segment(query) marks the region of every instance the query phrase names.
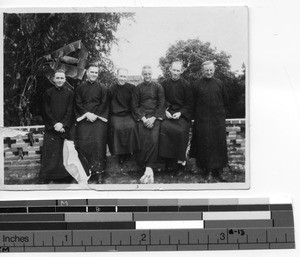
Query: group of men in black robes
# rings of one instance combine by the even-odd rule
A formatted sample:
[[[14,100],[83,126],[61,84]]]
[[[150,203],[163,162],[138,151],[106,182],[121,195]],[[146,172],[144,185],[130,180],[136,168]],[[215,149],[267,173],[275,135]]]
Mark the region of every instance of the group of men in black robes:
[[[225,88],[221,81],[213,77],[215,69],[213,62],[203,62],[203,77],[192,86],[185,80],[180,77],[184,70],[182,62],[176,61],[171,64],[170,71],[171,77],[160,84],[152,80],[152,68],[146,65],[142,69],[143,82],[136,86],[127,83],[128,71],[123,68],[118,70],[116,84],[106,88],[97,81],[98,75],[98,67],[93,65],[87,68],[87,80],[75,89],[75,95],[69,90],[57,85],[54,77],[55,86],[45,93],[46,126],[41,175],[47,177],[52,169],[54,174],[61,172],[53,167],[63,167],[61,160],[64,135],[69,128],[62,120],[73,107],[76,120],[75,145],[79,153],[79,157],[87,173],[90,177],[89,183],[100,183],[100,179],[105,172],[106,164],[106,144],[108,144],[111,154],[119,156],[120,164],[129,159],[132,154],[136,152],[136,162],[144,173],[140,180],[141,183],[154,183],[153,167],[159,156],[165,160],[167,171],[177,171],[177,175],[181,175],[185,168],[186,162],[186,154],[190,136],[191,122],[194,118],[193,135],[191,143],[190,156],[196,158],[196,162],[206,176],[210,172],[216,177],[220,177],[222,169],[227,165],[227,155],[225,117],[225,108],[227,101],[227,96]],[[47,152],[57,152],[55,161],[52,168],[48,168]],[[49,143],[54,138],[58,138],[60,142],[53,151]],[[59,98],[54,92],[62,92],[66,90],[71,93],[63,95]],[[46,140],[51,130],[51,140]],[[46,179],[56,180],[55,175]],[[68,122],[72,124],[72,113]],[[74,107],[70,103],[74,97]],[[63,75],[65,82],[64,74],[55,72],[55,76],[58,74]],[[50,118],[55,113],[55,120]]]

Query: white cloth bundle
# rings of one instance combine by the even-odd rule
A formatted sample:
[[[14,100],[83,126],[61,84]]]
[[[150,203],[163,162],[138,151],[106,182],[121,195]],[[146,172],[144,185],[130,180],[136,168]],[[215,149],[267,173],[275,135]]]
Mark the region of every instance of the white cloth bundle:
[[[140,182],[144,184],[150,184],[154,183],[154,174],[152,168],[148,167],[147,166],[144,174],[140,179]]]
[[[74,143],[74,142],[69,140],[65,140],[64,142],[63,151],[63,162],[66,169],[70,174],[78,183],[79,184],[85,188],[89,188],[87,181],[88,181],[88,177],[78,157],[78,154],[75,148]]]

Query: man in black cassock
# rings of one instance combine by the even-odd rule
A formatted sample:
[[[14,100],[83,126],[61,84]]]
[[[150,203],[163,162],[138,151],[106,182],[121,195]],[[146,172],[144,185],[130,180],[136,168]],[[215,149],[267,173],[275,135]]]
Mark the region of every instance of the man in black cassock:
[[[186,152],[189,140],[189,134],[191,125],[191,121],[193,109],[193,91],[190,85],[187,81],[180,77],[183,72],[183,65],[181,61],[176,61],[171,64],[170,71],[172,77],[165,80],[161,83],[164,89],[166,102],[166,119],[162,121],[161,125],[159,141],[159,156],[165,158],[166,162],[166,171],[177,171],[177,175],[181,175],[184,170],[186,163]]]
[[[103,177],[106,167],[106,154],[107,132],[107,124],[109,111],[108,94],[107,89],[97,81],[98,75],[98,65],[90,65],[87,70],[87,79],[75,89],[75,112],[77,124],[76,125],[76,134],[75,145],[78,150],[80,159],[88,175],[91,175],[89,179],[89,183],[99,183]]]
[[[165,100],[163,87],[158,83],[152,81],[152,68],[149,66],[144,66],[142,70],[142,74],[144,81],[135,87],[132,98],[133,115],[138,123],[138,130],[141,149],[137,157],[137,162],[140,167],[145,170],[145,174],[141,179],[141,183],[153,183],[153,165],[157,159],[158,153],[158,143],[160,124],[161,121],[164,117],[164,104]]]
[[[228,97],[226,89],[223,83],[218,79],[214,78],[215,67],[213,61],[207,61],[202,64],[203,74],[203,78],[196,81],[194,85],[195,107],[195,120],[193,128],[193,135],[191,147],[190,157],[195,157],[197,166],[201,168],[206,176],[211,172],[216,179],[223,181],[221,174],[228,162],[226,138],[226,115],[225,108],[228,102]]]
[[[137,125],[132,115],[132,93],[135,87],[134,85],[126,82],[128,73],[127,69],[119,68],[117,74],[117,83],[113,85],[109,88],[110,102],[109,132],[108,143],[111,154],[119,156],[119,163],[122,164],[131,157],[129,156],[139,150],[139,140],[137,128]]]
[[[43,118],[45,125],[45,131],[42,152],[42,157],[40,178],[40,182],[45,184],[52,183],[69,183],[73,180],[72,176],[68,173],[63,164],[63,150],[64,140],[70,137],[70,131],[74,118],[73,107],[74,109],[74,95],[72,91],[64,85],[66,78],[63,70],[59,70],[55,72],[53,80],[55,85],[47,90],[44,94],[43,98],[44,102],[44,113]]]

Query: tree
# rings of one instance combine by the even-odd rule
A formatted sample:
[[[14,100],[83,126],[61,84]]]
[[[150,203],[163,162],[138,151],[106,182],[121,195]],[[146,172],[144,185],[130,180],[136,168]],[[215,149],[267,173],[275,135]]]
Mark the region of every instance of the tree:
[[[217,52],[217,48],[212,48],[209,42],[204,43],[198,39],[189,39],[185,41],[183,40],[178,41],[167,49],[165,56],[159,59],[159,65],[163,72],[163,76],[160,80],[170,77],[169,68],[171,64],[174,60],[182,60],[185,70],[182,77],[192,83],[202,76],[201,66],[204,61],[213,60],[215,64],[216,68],[215,76],[223,81],[223,82],[227,88],[229,95],[228,118],[241,118],[245,117],[245,72],[243,76],[236,76],[230,69],[230,61],[231,55],[223,51]]]
[[[133,13],[17,13],[8,14],[4,14],[4,126],[11,126],[41,124],[38,118],[41,112],[41,97],[46,88],[49,83],[44,74],[49,66],[49,62],[45,57],[54,51],[69,43],[81,40],[89,51],[89,59],[98,61],[100,66],[103,77],[102,83],[106,84],[112,79],[113,65],[106,56],[110,53],[112,44],[117,42],[115,34],[121,19],[132,18]],[[71,79],[71,83],[75,86],[79,82]],[[73,52],[74,56],[79,53]]]

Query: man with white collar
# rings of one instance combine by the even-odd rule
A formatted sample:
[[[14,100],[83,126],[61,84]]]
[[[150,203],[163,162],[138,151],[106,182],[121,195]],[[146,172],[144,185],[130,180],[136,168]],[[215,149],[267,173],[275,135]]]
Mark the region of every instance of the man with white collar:
[[[141,149],[137,157],[137,162],[140,167],[145,173],[141,179],[141,183],[154,183],[153,166],[157,159],[158,153],[158,143],[160,124],[161,121],[164,117],[164,104],[165,100],[163,87],[158,83],[152,81],[152,70],[151,66],[147,65],[142,68],[142,76],[144,81],[138,85],[133,92],[133,97],[132,104],[134,117],[138,123],[138,128],[140,144]]]
[[[124,68],[119,68],[117,72],[117,82],[109,87],[110,101],[109,133],[108,142],[109,149],[112,155],[117,155],[119,158],[119,163],[122,165],[125,161],[129,159],[133,153],[136,153],[139,149],[139,140],[136,121],[133,119],[132,112],[132,93],[135,87],[134,85],[127,82],[128,69]]]
[[[93,63],[88,66],[86,76],[87,74],[87,79],[75,89],[75,112],[77,124],[76,125],[76,146],[82,155],[79,155],[85,169],[90,176],[89,183],[100,183],[106,168],[106,154],[107,132],[107,124],[109,111],[108,94],[107,89],[97,81],[99,70],[97,64]],[[81,158],[85,156],[85,161]]]
[[[215,179],[221,182],[225,180],[222,178],[223,169],[228,163],[226,133],[226,108],[228,104],[228,96],[226,88],[222,81],[214,77],[215,71],[215,66],[213,61],[204,61],[202,67],[203,77],[198,80],[194,83],[195,109],[195,121],[193,127],[193,136],[191,146],[190,157],[196,158],[196,165],[203,170],[204,176],[212,175]]]
[[[176,175],[182,175],[185,169],[186,161],[186,152],[189,140],[189,134],[191,125],[191,121],[193,109],[193,92],[189,82],[180,77],[184,70],[182,61],[173,61],[169,69],[171,76],[161,83],[165,91],[166,107],[165,111],[166,115],[166,119],[162,121],[159,140],[159,156],[165,159],[166,165],[166,170],[169,172],[177,172]]]
[[[74,120],[74,115],[73,111],[74,105],[74,95],[72,91],[64,85],[66,81],[65,71],[61,70],[57,70],[54,75],[53,81],[55,85],[47,90],[44,94],[44,113],[43,118],[45,125],[44,141],[42,151],[42,160],[41,165],[40,182],[45,184],[52,183],[70,183],[73,179],[63,165],[63,150],[64,140],[70,138],[70,130]]]

